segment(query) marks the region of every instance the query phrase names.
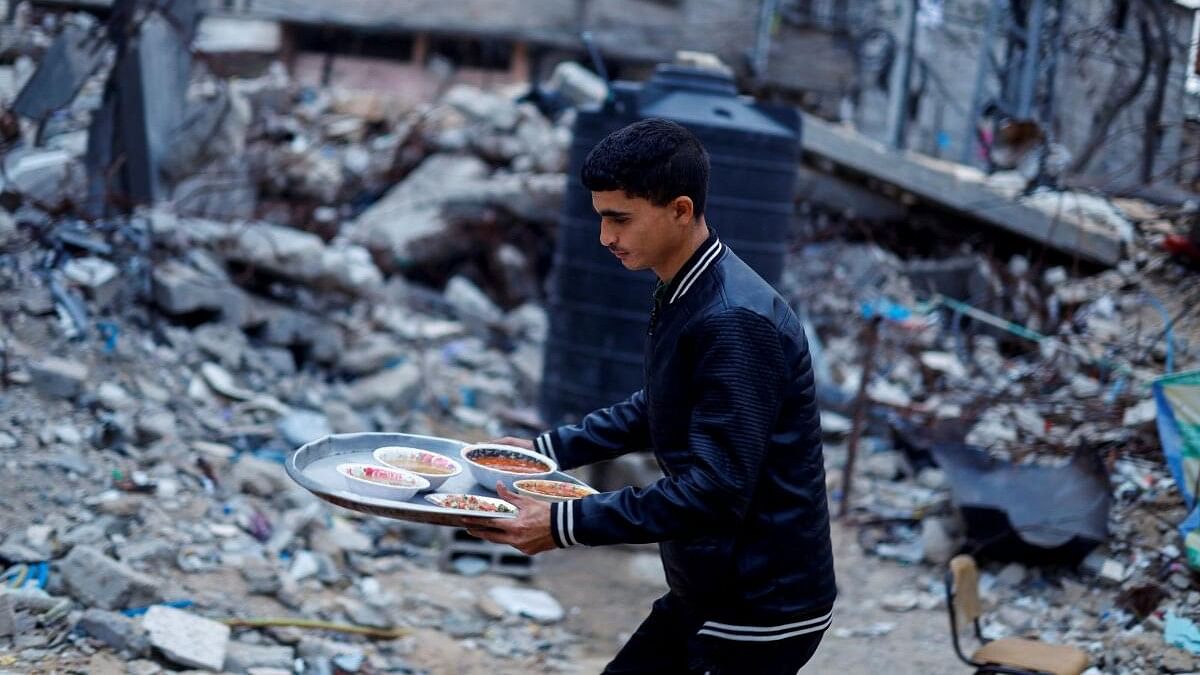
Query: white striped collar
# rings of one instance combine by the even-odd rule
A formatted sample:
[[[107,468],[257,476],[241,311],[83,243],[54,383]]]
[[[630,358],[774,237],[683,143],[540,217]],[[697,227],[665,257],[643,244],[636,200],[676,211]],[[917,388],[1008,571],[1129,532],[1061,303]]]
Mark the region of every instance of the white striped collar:
[[[712,263],[719,258],[725,247],[710,227],[710,234],[706,240],[674,276],[666,291],[667,304],[672,304],[683,297]]]

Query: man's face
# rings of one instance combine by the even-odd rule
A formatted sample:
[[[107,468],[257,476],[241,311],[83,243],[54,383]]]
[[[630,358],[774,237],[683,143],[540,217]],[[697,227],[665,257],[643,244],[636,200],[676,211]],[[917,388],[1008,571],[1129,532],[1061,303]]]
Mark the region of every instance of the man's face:
[[[622,190],[591,192],[593,207],[601,217],[600,243],[611,251],[627,269],[638,270],[658,268],[668,262],[681,246],[687,243],[691,218],[691,203],[686,197],[678,198],[664,206],[657,206],[643,198],[631,198]],[[680,200],[687,201],[686,205],[681,205]]]

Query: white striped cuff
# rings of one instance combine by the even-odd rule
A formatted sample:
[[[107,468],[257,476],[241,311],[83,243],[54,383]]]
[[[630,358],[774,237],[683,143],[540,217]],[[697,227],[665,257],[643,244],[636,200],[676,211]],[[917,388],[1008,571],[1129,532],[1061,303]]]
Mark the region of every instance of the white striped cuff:
[[[547,431],[536,438],[534,442],[535,450],[541,454],[548,457],[558,464],[558,459],[553,444],[551,432]]]
[[[575,522],[578,510],[575,506],[579,500],[572,500],[564,502],[551,503],[551,533],[557,547],[566,548],[580,544],[575,537]]]
[[[825,630],[831,625],[833,612],[831,608],[825,615],[801,621],[774,626],[756,626],[728,624],[709,621],[704,623],[696,635],[707,635],[727,640],[757,642],[776,641]]]

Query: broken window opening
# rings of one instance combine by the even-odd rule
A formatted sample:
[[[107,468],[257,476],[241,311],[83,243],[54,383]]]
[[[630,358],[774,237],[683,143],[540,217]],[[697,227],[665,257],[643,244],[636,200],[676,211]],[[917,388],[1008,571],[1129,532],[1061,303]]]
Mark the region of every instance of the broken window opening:
[[[399,61],[411,61],[414,55],[414,36],[410,34],[378,34],[327,27],[305,26],[294,25],[290,27],[296,49],[300,51],[378,58]]]
[[[448,59],[459,67],[487,70],[506,71],[510,68],[513,56],[513,44],[507,41],[478,39],[446,36],[448,37],[430,37],[429,56],[435,55]]]

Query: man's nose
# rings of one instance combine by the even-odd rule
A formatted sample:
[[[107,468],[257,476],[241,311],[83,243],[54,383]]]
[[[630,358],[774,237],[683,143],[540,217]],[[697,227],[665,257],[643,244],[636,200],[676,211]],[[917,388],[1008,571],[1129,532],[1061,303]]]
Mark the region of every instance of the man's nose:
[[[600,228],[600,243],[606,247],[612,247],[615,243],[616,239],[609,227],[605,225],[602,220]]]

